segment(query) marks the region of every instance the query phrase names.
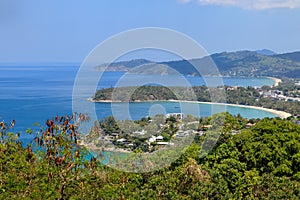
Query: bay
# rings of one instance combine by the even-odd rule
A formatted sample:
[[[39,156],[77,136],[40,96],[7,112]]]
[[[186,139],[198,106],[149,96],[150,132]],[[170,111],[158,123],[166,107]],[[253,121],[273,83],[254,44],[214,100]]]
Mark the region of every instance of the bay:
[[[56,115],[66,115],[72,113],[72,95],[74,83],[79,66],[25,66],[21,65],[19,66],[0,66],[0,121],[4,120],[7,122],[14,119],[17,121],[16,126],[14,131],[20,131],[24,132],[28,128],[32,128],[34,123],[38,122],[43,125],[46,119],[54,117]],[[173,102],[144,102],[142,103],[130,103],[129,108],[129,114],[132,119],[138,119],[145,116],[159,113],[180,112],[180,104]],[[223,77],[223,81],[225,85],[234,86],[250,86],[259,87],[263,85],[271,85],[275,82],[269,78],[254,78],[232,77]],[[265,111],[253,109],[227,106],[226,110],[233,114],[240,114],[245,117],[250,118],[274,117],[275,115]],[[152,75],[139,75],[132,74],[128,75],[126,85],[134,86],[137,79],[149,80],[155,83],[155,80],[164,79],[170,79],[170,86],[176,86],[180,85],[176,80],[177,77],[172,76]],[[124,72],[105,72],[101,78],[97,88],[103,88],[114,87],[120,78],[124,76]],[[108,103],[96,103],[95,108],[98,118],[103,118],[112,114],[111,108],[112,104]],[[193,86],[205,85],[205,80],[200,77],[183,76]],[[199,104],[199,108],[201,116],[208,116],[212,114],[211,109],[211,105],[203,104]],[[26,139],[32,137],[24,135]],[[187,108],[190,103],[185,103]],[[210,77],[207,79],[212,79],[215,77]],[[122,106],[122,103],[116,106]],[[219,109],[224,111],[224,108]]]

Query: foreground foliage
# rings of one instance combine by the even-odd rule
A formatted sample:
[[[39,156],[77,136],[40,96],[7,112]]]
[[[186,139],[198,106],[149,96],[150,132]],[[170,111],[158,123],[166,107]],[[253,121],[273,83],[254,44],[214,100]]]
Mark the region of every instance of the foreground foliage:
[[[0,161],[0,199],[243,199],[298,199],[300,195],[300,127],[293,122],[279,119],[263,119],[250,129],[244,129],[241,133],[234,135],[224,132],[220,137],[214,149],[205,157],[199,157],[199,153],[204,136],[197,139],[179,159],[166,168],[152,172],[139,174],[122,172],[105,166],[95,159],[89,157],[85,149],[77,145],[75,139],[78,135],[76,126],[77,120],[66,117],[47,121],[46,128],[38,131],[32,145],[25,148],[18,142],[17,135],[9,132],[9,126],[1,126]],[[230,120],[237,119],[230,115]]]

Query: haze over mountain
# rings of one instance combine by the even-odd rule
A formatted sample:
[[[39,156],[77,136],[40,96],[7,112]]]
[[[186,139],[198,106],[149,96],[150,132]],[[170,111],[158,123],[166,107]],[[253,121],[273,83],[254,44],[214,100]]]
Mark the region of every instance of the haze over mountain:
[[[277,54],[275,52],[264,49],[257,51],[248,51],[248,50],[232,52],[225,52],[213,54],[209,56],[197,59],[187,60],[183,60],[160,62],[156,62],[144,59],[137,59],[128,61],[116,62],[111,64],[107,67],[108,64],[104,64],[97,67],[98,70],[117,71],[128,71],[129,73],[158,74],[173,74],[175,69],[179,73],[186,75],[200,76],[199,72],[195,68],[201,69],[201,75],[217,75],[212,69],[213,65],[216,65],[223,76],[245,76],[249,77],[264,76],[269,76],[283,78],[283,77],[296,78],[300,78],[300,51],[296,52]]]
[[[262,55],[274,55],[278,53],[275,53],[275,52],[268,49],[262,49],[260,50],[256,50],[256,52]]]

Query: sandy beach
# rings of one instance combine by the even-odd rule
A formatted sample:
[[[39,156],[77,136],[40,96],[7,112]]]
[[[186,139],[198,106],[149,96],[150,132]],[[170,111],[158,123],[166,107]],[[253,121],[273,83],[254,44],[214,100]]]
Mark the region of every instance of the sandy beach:
[[[224,103],[206,102],[193,101],[175,100],[160,100],[154,101],[156,100],[146,101],[148,102],[179,102],[190,103],[207,104],[215,105],[232,106],[238,107],[249,108],[254,109],[261,110],[272,113],[280,117],[281,118],[286,118],[291,116],[291,114],[283,111],[279,111],[277,110],[260,107],[255,106],[241,105]],[[89,98],[88,101],[96,103],[98,102],[103,103],[110,103],[113,101],[109,100],[98,100],[96,101],[91,98]],[[114,101],[116,103],[121,102],[123,101]],[[134,101],[137,102],[147,102],[145,101]],[[281,81],[280,78],[279,80]]]
[[[169,100],[167,101],[176,102],[183,102],[192,103],[207,104],[216,105],[233,106],[237,107],[250,108],[260,110],[261,110],[272,113],[279,116],[281,118],[286,118],[291,116],[291,114],[283,111],[279,111],[277,110],[271,109],[260,107],[254,106],[242,105],[232,104],[222,103],[206,102],[190,101],[173,100]]]
[[[273,86],[275,86],[275,87],[279,85],[280,82],[281,84],[282,80],[281,79],[273,77],[266,77],[272,79],[274,82]]]
[[[286,118],[291,116],[291,114],[283,111],[279,111],[277,110],[260,107],[254,106],[243,105],[231,104],[223,103],[205,102],[193,101],[175,100],[157,100],[160,101],[179,102],[193,103],[206,104],[222,105],[227,106],[232,106],[248,108],[256,109],[261,110],[275,114],[282,118]],[[273,86],[278,86],[282,81],[281,79],[273,77],[266,77],[272,79],[274,82]],[[112,101],[110,100],[94,100],[91,98],[89,98],[88,101],[96,103],[97,102],[107,103],[111,103]],[[115,102],[123,102],[121,101],[113,101]],[[144,102],[142,101],[134,101],[137,102]],[[156,100],[151,100],[154,101]]]

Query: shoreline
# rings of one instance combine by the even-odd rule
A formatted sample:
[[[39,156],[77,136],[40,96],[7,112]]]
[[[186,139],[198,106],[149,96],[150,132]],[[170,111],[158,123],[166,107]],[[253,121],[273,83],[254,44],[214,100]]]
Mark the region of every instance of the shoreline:
[[[130,153],[133,151],[126,150],[121,148],[113,147],[102,147],[102,146],[100,147],[96,146],[92,143],[84,143],[86,142],[82,139],[80,140],[79,141],[79,145],[80,145],[93,150],[95,151],[96,150],[103,152],[108,152],[125,153]]]
[[[186,103],[190,103],[207,104],[214,105],[231,106],[245,108],[249,108],[254,109],[261,110],[272,113],[284,119],[289,117],[292,116],[291,114],[284,111],[281,111],[267,108],[255,106],[245,105],[232,104],[226,103],[208,102],[191,101],[181,100],[153,100],[149,101],[138,101],[131,102],[129,103],[153,102],[171,102]],[[92,98],[88,98],[88,101],[95,103],[128,103],[124,101],[100,100],[93,100]]]
[[[273,86],[276,87],[279,85],[280,82],[281,84],[282,80],[281,79],[273,77],[266,77],[272,79],[274,82]]]
[[[267,108],[255,106],[245,105],[232,104],[226,103],[208,102],[190,101],[172,100],[167,100],[171,102],[175,102],[194,103],[205,104],[216,105],[231,106],[235,107],[248,108],[254,109],[261,110],[272,113],[279,116],[281,118],[286,118],[292,116],[291,114],[284,111],[281,111]]]

